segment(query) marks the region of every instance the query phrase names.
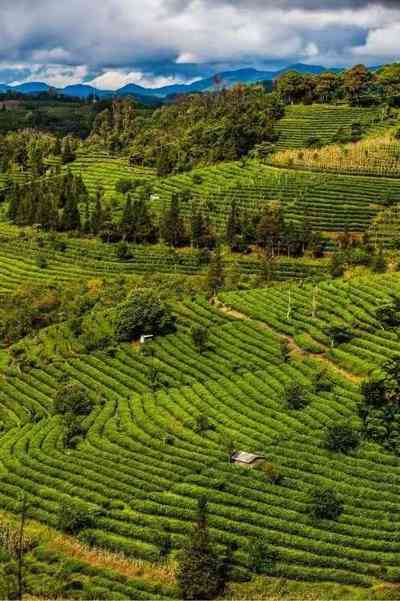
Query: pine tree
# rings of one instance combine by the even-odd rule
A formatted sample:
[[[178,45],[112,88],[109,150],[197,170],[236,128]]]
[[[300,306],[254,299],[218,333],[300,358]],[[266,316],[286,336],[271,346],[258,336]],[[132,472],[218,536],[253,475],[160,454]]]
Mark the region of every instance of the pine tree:
[[[119,224],[122,235],[125,240],[131,241],[133,237],[132,225],[133,221],[132,202],[132,197],[128,194],[127,198],[121,219]]]
[[[67,164],[73,162],[75,159],[75,154],[71,146],[71,144],[70,140],[67,136],[64,140],[62,155],[62,162],[63,164]]]
[[[54,197],[48,192],[41,196],[40,200],[37,205],[35,217],[35,223],[40,224],[44,229],[49,230],[54,230],[58,229],[58,213],[55,207]]]
[[[180,246],[184,243],[185,237],[185,233],[184,224],[180,214],[179,201],[179,196],[176,194],[172,194],[170,207],[165,211],[160,224],[161,235],[165,243],[171,246],[176,247]]]
[[[70,196],[65,205],[62,215],[60,226],[62,231],[72,231],[81,229],[81,225],[80,214],[76,198],[72,196]]]
[[[101,191],[97,189],[96,196],[95,208],[91,216],[91,233],[96,234],[100,231],[104,221],[104,216],[101,198]]]
[[[17,217],[20,200],[21,191],[18,186],[19,185],[14,185],[12,188],[10,193],[8,197],[8,206],[7,217],[10,221],[15,222]]]
[[[225,583],[224,579],[227,575],[228,571],[219,558],[212,547],[209,540],[207,517],[207,503],[204,498],[200,498],[198,504],[197,517],[193,532],[185,547],[182,552],[177,573],[177,580],[182,598],[188,600],[206,600],[213,599],[223,592]]]
[[[222,259],[220,247],[217,247],[213,256],[210,262],[207,277],[207,286],[211,293],[214,295],[221,289],[223,288],[225,279],[224,272],[224,267]]]
[[[191,238],[192,246],[196,248],[202,247],[205,234],[206,227],[202,211],[197,208],[193,209],[191,219]]]
[[[227,224],[226,229],[226,240],[229,245],[231,250],[233,250],[235,246],[235,242],[237,237],[240,233],[240,223],[239,216],[235,200],[233,200],[231,204],[230,212],[228,216]]]

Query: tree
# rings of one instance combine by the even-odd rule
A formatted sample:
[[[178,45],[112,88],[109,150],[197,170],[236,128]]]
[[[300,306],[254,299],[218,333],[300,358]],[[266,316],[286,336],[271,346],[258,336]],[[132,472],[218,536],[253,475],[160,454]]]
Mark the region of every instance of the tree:
[[[115,320],[115,332],[119,341],[130,341],[138,338],[142,335],[163,335],[174,331],[175,327],[175,318],[172,313],[170,308],[160,297],[157,291],[149,289],[134,290],[123,304],[118,307]]]
[[[191,331],[192,340],[195,347],[199,353],[203,353],[206,349],[207,351],[209,335],[208,329],[201,326],[194,326]]]
[[[328,327],[325,331],[326,336],[328,336],[332,347],[345,343],[349,342],[353,339],[355,335],[353,330],[348,324],[344,323],[342,324],[334,324]]]
[[[64,164],[68,164],[74,161],[75,159],[75,154],[72,148],[71,143],[69,137],[66,137],[64,140],[62,154],[62,163]]]
[[[335,520],[340,516],[343,511],[343,503],[333,490],[319,487],[314,489],[311,493],[309,499],[309,510],[311,515],[316,519],[324,519]]]
[[[80,533],[83,529],[87,529],[95,527],[96,517],[96,513],[88,505],[77,500],[70,499],[72,500],[62,502],[59,507],[58,516],[58,527],[63,531],[69,534],[76,535]]]
[[[374,255],[371,265],[371,268],[374,273],[385,273],[387,270],[387,263],[382,249],[381,247],[378,253],[379,254]]]
[[[87,390],[79,382],[69,382],[58,389],[54,402],[54,410],[56,414],[64,415],[70,413],[76,416],[85,416],[89,415],[93,408],[94,403],[88,396]]]
[[[284,397],[287,404],[290,409],[300,410],[306,407],[309,401],[308,396],[308,389],[304,386],[298,383],[292,383],[286,387],[284,393]]]
[[[353,429],[349,424],[344,423],[340,423],[328,427],[325,432],[325,446],[328,450],[336,452],[345,453],[345,454],[357,447],[360,441],[358,432]]]
[[[256,574],[262,574],[269,571],[277,559],[277,553],[273,550],[268,542],[265,538],[252,539],[248,548],[248,566],[251,571]]]
[[[132,258],[132,255],[130,251],[129,246],[126,242],[122,241],[120,242],[119,242],[116,248],[116,256],[121,260],[127,260]]]
[[[60,226],[62,231],[71,231],[75,230],[79,231],[81,228],[81,223],[80,214],[76,198],[72,195],[68,197],[63,210]]]
[[[236,246],[237,237],[240,233],[240,222],[239,215],[235,200],[233,200],[231,204],[230,211],[228,217],[226,228],[226,240],[231,250],[235,250]]]
[[[102,193],[101,189],[97,189],[96,194],[95,208],[91,215],[90,224],[90,229],[93,234],[97,234],[101,229],[105,220],[103,208],[102,203]]]
[[[358,105],[362,96],[368,93],[371,84],[374,78],[373,74],[363,64],[359,64],[346,71],[345,72],[343,78],[343,88],[346,96],[350,104],[354,105]]]
[[[284,238],[285,226],[283,211],[280,203],[271,203],[265,207],[262,215],[257,227],[257,239],[258,243],[263,249],[267,249],[273,257],[277,251],[278,256],[280,253],[280,247]]]
[[[208,509],[206,499],[200,498],[198,502],[197,515],[195,526],[191,535],[180,555],[176,577],[182,599],[189,600],[206,600],[213,599],[222,593],[225,585],[222,569],[222,563],[220,559],[213,548],[210,543],[208,529]]]
[[[173,194],[169,208],[163,214],[160,225],[160,230],[161,236],[165,243],[171,246],[176,247],[181,246],[185,240],[185,230],[183,220],[180,214],[180,198],[179,194]]]
[[[337,278],[343,276],[345,271],[345,258],[344,253],[334,252],[331,257],[329,270],[332,277]]]
[[[220,247],[218,246],[215,251],[209,265],[207,276],[207,286],[210,291],[214,296],[217,292],[223,288],[225,279],[224,268]]]

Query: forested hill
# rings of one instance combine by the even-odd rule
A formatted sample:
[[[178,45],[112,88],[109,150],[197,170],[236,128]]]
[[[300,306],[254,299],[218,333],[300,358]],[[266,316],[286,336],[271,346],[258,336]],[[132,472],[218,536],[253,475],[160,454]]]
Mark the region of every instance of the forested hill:
[[[91,138],[93,142],[100,143],[113,152],[126,150],[130,153],[132,163],[157,169],[159,175],[190,169],[198,163],[212,163],[223,160],[235,160],[245,155],[258,144],[275,141],[276,137],[274,126],[276,122],[283,114],[283,106],[277,95],[267,93],[262,86],[245,87],[237,85],[234,89],[199,95],[192,95],[179,98],[176,102],[154,111],[150,117],[145,118],[137,112],[129,101],[115,103],[111,109],[106,110],[99,114],[95,122]]]

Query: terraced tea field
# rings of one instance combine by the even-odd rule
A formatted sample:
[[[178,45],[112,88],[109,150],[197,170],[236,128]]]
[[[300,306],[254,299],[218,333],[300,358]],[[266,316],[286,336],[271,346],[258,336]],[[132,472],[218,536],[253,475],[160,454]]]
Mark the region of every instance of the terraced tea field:
[[[190,248],[175,251],[163,245],[145,246],[129,245],[131,257],[125,261],[118,258],[115,245],[103,243],[99,240],[67,239],[65,251],[56,250],[52,242],[41,238],[40,246],[30,230],[25,238],[20,238],[18,229],[3,223],[0,227],[0,292],[14,289],[25,283],[57,284],[77,280],[90,280],[96,278],[111,280],[120,277],[136,278],[147,273],[160,273],[168,275],[205,276],[208,266],[202,262],[199,252]],[[274,265],[274,280],[302,279],[313,276],[320,278],[326,276],[327,267],[326,263],[313,260],[287,260],[283,258]],[[257,255],[237,258],[229,254],[224,261],[228,269],[234,262],[241,273],[250,275],[260,273],[260,262]],[[46,267],[39,266],[38,258],[46,259]]]
[[[309,138],[319,138],[322,144],[330,144],[339,129],[351,127],[353,123],[358,123],[367,130],[373,127],[375,131],[380,127],[384,127],[380,109],[367,109],[347,106],[313,105],[309,106],[301,105],[294,105],[285,107],[285,115],[278,123],[276,128],[280,135],[277,145],[278,150],[305,148]]]
[[[238,206],[250,212],[257,211],[272,200],[282,201],[288,220],[298,221],[306,215],[312,227],[317,231],[342,231],[345,224],[352,231],[361,232],[368,228],[371,220],[389,199],[395,201],[400,198],[400,181],[388,178],[345,176],[333,174],[324,174],[275,168],[256,161],[248,161],[243,167],[238,163],[226,163],[197,169],[192,172],[159,179],[149,171],[130,168],[120,160],[108,159],[100,163],[90,158],[72,166],[73,171],[81,173],[86,184],[93,193],[99,185],[106,190],[106,197],[117,199],[117,208],[123,204],[122,196],[114,192],[116,181],[121,178],[140,179],[151,185],[153,191],[151,206],[157,214],[169,203],[172,193],[190,190],[195,203],[205,207],[211,219],[220,231],[224,231],[227,217],[232,200],[235,199]],[[189,218],[192,210],[192,201],[181,205],[182,212]]]
[[[85,354],[67,344],[41,357],[37,367],[22,373],[13,365],[3,371],[1,391],[1,418],[6,428],[0,439],[1,490],[0,507],[15,512],[17,495],[24,490],[30,502],[30,517],[55,527],[60,502],[73,498],[99,510],[96,527],[82,530],[81,539],[149,561],[158,561],[165,537],[170,535],[174,551],[181,546],[190,529],[199,495],[205,494],[209,500],[211,537],[217,546],[236,543],[235,568],[237,576],[247,572],[247,549],[250,542],[264,536],[278,555],[270,574],[307,580],[365,585],[398,579],[400,459],[365,441],[357,451],[345,456],[326,451],[321,444],[326,426],[346,420],[358,426],[357,406],[360,396],[356,374],[373,367],[372,357],[389,357],[400,345],[375,322],[374,311],[393,291],[400,293],[400,277],[395,274],[351,283],[321,283],[316,318],[310,316],[313,287],[291,287],[293,302],[291,316],[287,317],[288,285],[280,285],[261,290],[220,294],[221,306],[211,306],[201,297],[177,303],[178,332],[154,341],[152,354],[145,354],[125,343],[115,353],[99,352]],[[97,407],[86,420],[89,430],[85,440],[74,451],[63,449],[61,422],[52,413],[53,398],[65,374],[82,383]],[[238,449],[262,453],[282,471],[281,484],[271,484],[260,470],[245,470],[229,463],[223,441],[230,438]],[[308,514],[309,490],[322,486],[334,487],[344,501],[344,512],[338,521],[312,520]],[[323,335],[325,325],[339,318],[357,322],[357,336],[350,345],[329,350]],[[308,385],[310,404],[301,411],[290,410],[283,399],[285,387],[293,381]],[[196,324],[209,328],[209,348],[201,355],[193,346],[189,329]],[[51,349],[51,340],[69,339],[71,335],[51,327],[34,342],[36,348]],[[330,391],[317,391],[313,383],[316,371],[325,366],[333,385]],[[162,373],[162,388],[152,393],[148,373],[154,366]],[[207,415],[211,427],[201,434],[195,429],[198,415]],[[281,340],[287,339],[293,352],[289,362],[282,360]]]

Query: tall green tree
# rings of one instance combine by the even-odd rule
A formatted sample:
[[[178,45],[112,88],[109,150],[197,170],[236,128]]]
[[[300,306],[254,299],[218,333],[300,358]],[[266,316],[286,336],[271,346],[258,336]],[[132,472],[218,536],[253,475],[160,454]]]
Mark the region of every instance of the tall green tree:
[[[180,247],[185,241],[185,229],[183,220],[180,211],[180,200],[179,195],[173,193],[170,205],[163,214],[160,225],[160,230],[161,236],[165,243],[174,247]]]
[[[223,288],[225,280],[224,266],[220,247],[217,246],[209,265],[207,276],[207,286],[210,292],[214,295]]]
[[[181,554],[176,576],[182,599],[191,600],[206,600],[213,599],[222,593],[225,585],[223,574],[222,563],[210,542],[208,530],[208,509],[206,500],[202,497],[198,502],[197,516],[193,531]]]

